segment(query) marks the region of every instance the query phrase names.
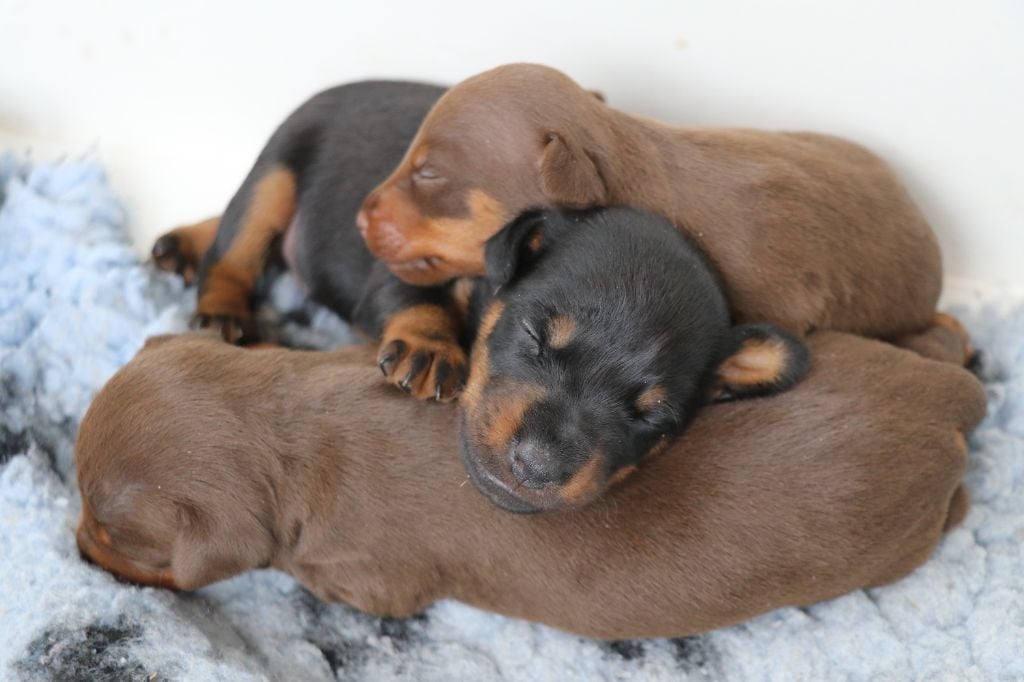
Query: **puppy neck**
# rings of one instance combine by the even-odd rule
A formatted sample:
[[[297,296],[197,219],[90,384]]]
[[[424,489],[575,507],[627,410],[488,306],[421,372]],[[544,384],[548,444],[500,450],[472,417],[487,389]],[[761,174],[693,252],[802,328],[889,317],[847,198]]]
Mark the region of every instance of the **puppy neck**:
[[[666,206],[672,204],[678,207],[674,215],[697,203],[689,197],[699,187],[700,161],[704,154],[692,138],[693,129],[668,125],[658,121],[605,107],[606,133],[594,138],[598,147],[594,154],[601,167],[601,174],[609,193],[609,204],[627,204],[664,213]]]

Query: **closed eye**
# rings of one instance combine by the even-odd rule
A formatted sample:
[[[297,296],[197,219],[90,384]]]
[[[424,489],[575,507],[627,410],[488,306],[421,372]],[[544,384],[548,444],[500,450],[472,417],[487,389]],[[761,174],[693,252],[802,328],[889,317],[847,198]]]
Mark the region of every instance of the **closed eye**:
[[[635,413],[634,418],[635,422],[642,425],[646,428],[665,433],[674,431],[678,427],[679,419],[672,407],[665,404],[644,411]]]
[[[426,183],[431,184],[441,182],[444,180],[443,179],[436,170],[429,166],[422,166],[422,167],[415,169],[412,175],[413,181],[419,183]]]
[[[673,405],[669,401],[669,395],[665,388],[657,384],[645,386],[639,393],[633,404],[634,410],[634,420],[649,428],[661,431],[671,431],[679,424],[679,418]]]
[[[522,319],[522,326],[533,343],[535,355],[539,356],[543,355],[544,346],[544,342],[542,337],[535,326],[528,319]]]

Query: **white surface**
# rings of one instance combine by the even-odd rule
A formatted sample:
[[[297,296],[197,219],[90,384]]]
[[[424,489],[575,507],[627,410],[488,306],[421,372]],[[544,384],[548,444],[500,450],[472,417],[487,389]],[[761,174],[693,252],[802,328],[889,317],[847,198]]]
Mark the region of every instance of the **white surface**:
[[[819,130],[845,135],[868,145],[895,164],[941,235],[949,274],[1024,285],[1024,181],[1024,3],[1015,0],[897,3],[879,1],[639,2],[382,3],[294,0],[288,3],[179,0],[173,2],[0,0],[0,147],[35,147],[38,157],[95,146],[112,171],[114,185],[127,199],[140,248],[167,227],[220,212],[273,127],[309,94],[330,84],[368,77],[407,77],[450,83],[504,61],[539,61],[561,68],[588,87],[603,89],[612,105],[679,123]]]

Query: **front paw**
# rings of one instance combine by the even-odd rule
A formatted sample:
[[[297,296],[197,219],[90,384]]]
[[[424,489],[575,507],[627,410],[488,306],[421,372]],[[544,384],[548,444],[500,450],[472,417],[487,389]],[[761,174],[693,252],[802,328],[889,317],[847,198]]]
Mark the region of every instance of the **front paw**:
[[[418,399],[424,400],[431,399],[447,402],[457,397],[464,388],[468,372],[467,358],[461,347],[454,341],[432,339],[425,336],[409,335],[404,338],[385,339],[382,343],[378,355],[378,363],[388,382]]]

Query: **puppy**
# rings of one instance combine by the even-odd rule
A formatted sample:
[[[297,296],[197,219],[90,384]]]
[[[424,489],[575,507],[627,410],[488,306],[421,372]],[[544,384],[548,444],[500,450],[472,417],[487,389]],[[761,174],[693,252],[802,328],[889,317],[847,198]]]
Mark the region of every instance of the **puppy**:
[[[741,401],[711,407],[670,448],[600,502],[577,512],[522,516],[497,510],[466,483],[457,459],[455,407],[417,402],[393,394],[367,365],[373,351],[347,349],[332,353],[239,349],[202,335],[154,338],[97,396],[82,422],[75,451],[83,511],[76,538],[84,555],[117,574],[139,583],[191,590],[252,569],[272,567],[289,573],[323,600],[341,601],[375,614],[407,617],[443,597],[598,638],[677,637],[729,625],[781,606],[806,604],[899,579],[928,558],[942,534],[964,516],[968,499],[961,482],[966,460],[964,433],[979,421],[986,405],[983,390],[971,374],[949,362],[933,362],[883,343],[836,333],[819,333],[808,340],[816,363],[806,381],[763,404]]]
[[[363,198],[398,163],[427,111],[445,90],[421,83],[367,81],[335,87],[313,97],[291,114],[273,134],[221,218],[177,229],[159,238],[152,248],[155,263],[164,270],[178,272],[189,282],[197,279],[199,288],[195,326],[217,328],[228,341],[250,343],[259,337],[252,318],[253,291],[264,272],[283,259],[312,296],[370,336],[381,340],[379,364],[390,382],[419,398],[451,399],[461,391],[466,379],[467,360],[460,337],[450,286],[416,287],[403,283],[370,255],[355,227],[355,216]]]
[[[486,309],[473,350],[469,384],[460,401],[460,450],[473,483],[495,503],[511,511],[525,512],[584,506],[631,472],[650,453],[666,446],[709,400],[765,395],[789,388],[806,374],[809,362],[804,342],[780,328],[764,324],[730,325],[730,315],[719,278],[702,253],[666,219],[627,208],[580,211],[546,211],[526,214],[486,244],[487,282],[497,293],[477,305]]]
[[[371,252],[407,282],[425,286],[485,271],[484,244],[510,220],[528,208],[630,205],[666,216],[701,246],[721,273],[736,322],[772,322],[800,335],[815,329],[841,330],[884,339],[906,338],[929,328],[941,287],[941,258],[933,232],[889,166],[859,145],[821,134],[675,127],[616,111],[556,70],[537,65],[513,64],[486,71],[452,88],[434,105],[395,172],[366,198],[357,221]]]

